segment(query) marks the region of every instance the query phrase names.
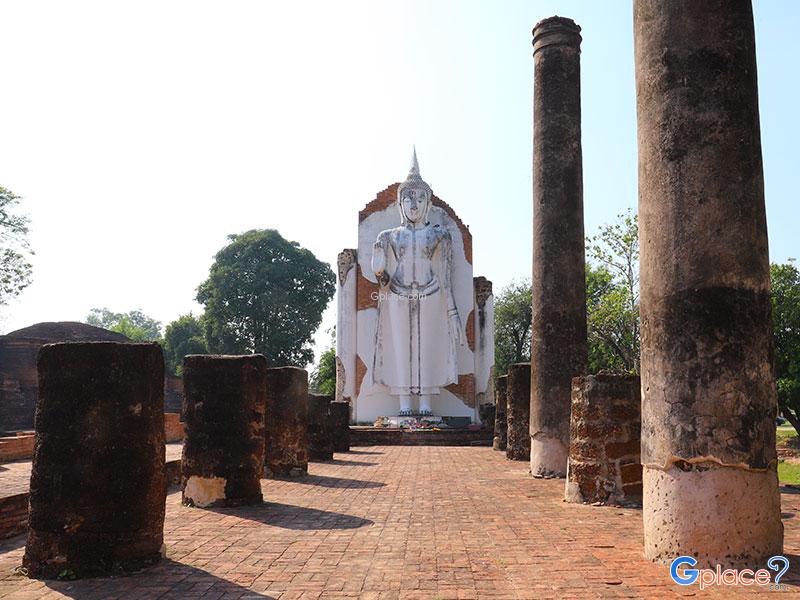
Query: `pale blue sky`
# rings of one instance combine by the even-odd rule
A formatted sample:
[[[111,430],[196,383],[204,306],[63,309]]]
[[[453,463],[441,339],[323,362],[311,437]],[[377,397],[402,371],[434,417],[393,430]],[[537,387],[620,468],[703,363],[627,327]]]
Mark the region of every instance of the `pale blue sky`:
[[[274,228],[333,264],[340,249],[356,245],[357,212],[380,190],[406,176],[412,143],[417,145],[422,175],[472,229],[475,272],[493,280],[497,289],[531,273],[532,25],[553,14],[571,17],[583,28],[582,63],[583,148],[586,234],[636,203],[636,126],[631,3],[627,1],[458,0],[362,1],[290,2],[2,2],[0,52],[4,90],[0,103],[0,184],[20,194],[32,219],[32,245],[36,249],[34,285],[2,313],[5,332],[43,320],[82,320],[92,306],[124,311],[139,308],[166,323],[196,307],[194,293],[226,235],[252,228]],[[771,259],[800,256],[795,208],[800,126],[795,108],[800,90],[800,3],[789,0],[759,0],[754,3]],[[331,307],[323,328],[336,320]]]

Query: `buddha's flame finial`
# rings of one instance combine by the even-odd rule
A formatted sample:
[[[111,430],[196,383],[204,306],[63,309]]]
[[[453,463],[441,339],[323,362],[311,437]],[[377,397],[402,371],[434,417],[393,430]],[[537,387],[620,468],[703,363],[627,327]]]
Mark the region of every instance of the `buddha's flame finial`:
[[[415,144],[413,147],[413,152],[411,164],[408,177],[409,179],[413,178],[415,179],[420,178],[419,166],[416,151]]]

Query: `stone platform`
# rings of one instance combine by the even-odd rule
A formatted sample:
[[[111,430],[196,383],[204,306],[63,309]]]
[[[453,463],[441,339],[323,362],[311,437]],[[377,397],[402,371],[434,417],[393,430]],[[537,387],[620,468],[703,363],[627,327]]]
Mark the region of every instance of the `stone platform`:
[[[308,477],[261,481],[266,504],[248,508],[206,510],[181,506],[177,487],[167,496],[165,532],[167,559],[153,568],[130,576],[76,581],[42,581],[26,579],[12,570],[22,562],[24,535],[0,542],[0,598],[20,600],[40,598],[121,599],[344,599],[506,600],[517,598],[677,598],[691,595],[702,598],[799,597],[800,589],[800,491],[782,487],[783,521],[786,528],[785,552],[792,564],[782,581],[788,587],[784,593],[755,588],[722,587],[701,592],[696,584],[683,589],[672,582],[666,569],[642,558],[642,510],[575,505],[563,502],[564,480],[536,480],[527,475],[528,464],[510,461],[490,448],[383,446],[336,454],[333,462],[310,463]]]
[[[396,427],[385,427],[351,426],[351,447],[383,445],[388,446],[402,445],[411,446],[492,446],[493,431],[488,429],[475,430],[467,429],[445,429],[437,430],[400,428]]]

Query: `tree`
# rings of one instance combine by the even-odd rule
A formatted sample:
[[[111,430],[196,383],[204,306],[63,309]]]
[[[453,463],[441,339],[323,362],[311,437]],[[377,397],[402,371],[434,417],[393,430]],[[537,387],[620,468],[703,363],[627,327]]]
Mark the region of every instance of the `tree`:
[[[494,310],[495,332],[495,373],[499,376],[505,375],[510,364],[530,361],[531,338],[532,298],[531,283],[529,279],[525,279],[518,283],[513,282],[501,290],[495,301]]]
[[[127,313],[115,313],[105,308],[100,309],[92,308],[86,320],[88,324],[104,328],[125,335],[133,341],[141,342],[152,341],[161,342],[161,322],[149,317],[139,310],[133,310]]]
[[[181,375],[183,359],[188,354],[208,354],[208,349],[204,334],[202,318],[197,318],[190,314],[180,316],[165,327],[163,347],[165,360],[168,372]]]
[[[587,239],[587,255],[590,261],[587,265],[587,317],[590,372],[596,372],[602,369],[616,372],[639,373],[640,360],[639,273],[638,217],[629,210],[626,214],[619,215],[617,222],[602,227],[598,235]]]
[[[586,295],[588,338],[588,373],[596,373],[601,370],[608,370],[611,362],[612,362],[608,348],[597,337],[593,336],[590,323],[594,314],[601,309],[604,299],[614,288],[613,277],[605,268],[601,267],[594,268],[591,262],[586,262]]]
[[[309,386],[311,390],[317,393],[328,395],[335,395],[336,385],[336,366],[335,361],[336,353],[335,348],[331,347],[323,352],[321,356],[318,364],[309,377]]]
[[[236,354],[249,353],[263,353],[270,366],[296,365],[304,366],[313,360],[312,336],[320,324],[323,312],[335,292],[335,276],[329,265],[320,261],[308,250],[286,240],[276,230],[252,230],[242,234],[229,236],[230,243],[217,253],[208,278],[198,287],[197,301],[205,306],[206,338],[210,351]]]
[[[326,331],[331,337],[330,346],[321,354],[319,362],[314,368],[309,377],[309,388],[312,392],[328,395],[335,395],[336,385],[336,364],[335,360],[336,356],[335,343],[336,327],[334,326]]]
[[[771,274],[775,353],[775,370],[779,407],[783,415],[787,418],[797,431],[800,431],[800,273],[793,263],[795,259],[789,259],[788,264],[771,264]]]
[[[32,267],[28,260],[29,255],[33,254],[27,240],[29,220],[27,216],[15,213],[20,198],[7,189],[0,186],[0,305],[5,305],[11,299],[17,296],[31,283]]]

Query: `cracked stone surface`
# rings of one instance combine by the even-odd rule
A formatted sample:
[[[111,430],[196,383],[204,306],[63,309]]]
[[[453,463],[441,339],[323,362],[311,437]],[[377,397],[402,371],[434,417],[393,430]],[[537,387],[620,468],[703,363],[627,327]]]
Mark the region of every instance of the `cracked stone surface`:
[[[676,549],[703,558],[702,565],[760,563],[764,556],[781,553],[781,537],[774,420],[777,413],[767,231],[759,117],[754,25],[751,2],[662,2],[658,0],[635,0],[633,12],[637,90],[641,295],[642,464],[644,468],[644,506],[647,555],[657,561]],[[704,522],[715,534],[696,535],[698,515],[692,513],[699,497],[719,506]]]

